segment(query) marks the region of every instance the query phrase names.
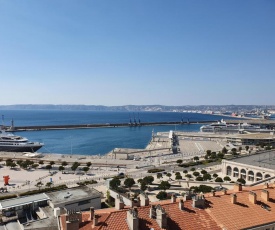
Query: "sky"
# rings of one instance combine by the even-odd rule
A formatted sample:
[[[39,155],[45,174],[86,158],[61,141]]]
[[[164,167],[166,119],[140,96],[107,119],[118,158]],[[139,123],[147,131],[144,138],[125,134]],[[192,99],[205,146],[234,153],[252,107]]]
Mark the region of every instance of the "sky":
[[[229,1],[213,0],[198,0],[194,1],[178,0],[140,0],[136,1],[122,0],[25,0],[0,0],[0,80],[1,88],[0,105],[27,104],[60,104],[113,105],[149,105],[153,104],[170,105],[207,105],[244,104],[274,105],[275,91],[275,0],[233,0]]]

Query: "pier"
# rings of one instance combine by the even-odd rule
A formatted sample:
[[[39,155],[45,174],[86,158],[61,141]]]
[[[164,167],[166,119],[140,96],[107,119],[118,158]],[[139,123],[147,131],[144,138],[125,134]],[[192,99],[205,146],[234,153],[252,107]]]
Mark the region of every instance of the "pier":
[[[6,126],[6,131],[31,131],[52,130],[57,130],[72,129],[76,129],[97,128],[104,128],[125,127],[135,127],[146,126],[167,125],[178,125],[199,124],[203,124],[217,122],[217,120],[210,120],[206,121],[189,121],[183,122],[183,121],[157,122],[145,122],[141,123],[137,126],[134,126],[128,123],[115,123],[95,124],[86,124],[66,125],[48,125],[42,126],[44,125],[38,126]]]

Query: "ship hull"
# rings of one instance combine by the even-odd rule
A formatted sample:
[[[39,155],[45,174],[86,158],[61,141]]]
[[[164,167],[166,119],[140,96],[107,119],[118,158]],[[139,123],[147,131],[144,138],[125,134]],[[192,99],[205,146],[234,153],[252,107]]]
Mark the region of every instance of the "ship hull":
[[[35,152],[40,149],[43,145],[27,146],[21,146],[11,145],[9,146],[0,146],[0,151],[3,152]]]

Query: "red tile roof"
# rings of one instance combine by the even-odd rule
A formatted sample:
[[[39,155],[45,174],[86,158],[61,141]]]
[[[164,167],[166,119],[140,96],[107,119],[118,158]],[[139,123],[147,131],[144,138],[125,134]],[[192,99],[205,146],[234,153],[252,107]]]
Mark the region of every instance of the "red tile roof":
[[[154,203],[153,205],[160,204],[167,214],[167,221],[168,229],[186,229],[190,230],[195,229],[209,229],[213,230],[218,229],[236,230],[261,225],[275,221],[274,215],[275,211],[275,187],[271,186],[265,190],[269,191],[270,199],[268,202],[261,198],[261,193],[264,186],[256,186],[258,187],[245,188],[240,192],[229,191],[224,195],[220,192],[216,192],[216,195],[206,194],[206,205],[205,209],[193,208],[190,200],[184,202],[184,210],[179,209],[179,203],[170,203],[170,201],[163,201]],[[80,230],[117,230],[128,230],[129,228],[126,221],[128,208],[122,210],[108,209],[96,210],[95,214],[99,216],[98,225],[93,228],[92,223],[89,219],[89,212],[83,212],[82,215],[83,220],[80,224]],[[139,230],[148,230],[152,228],[155,230],[159,230],[161,229],[155,219],[150,218],[149,214],[150,206],[137,208],[139,220]],[[251,190],[257,194],[257,200],[256,204],[251,203],[248,197]],[[237,197],[237,204],[231,204],[231,194],[236,193]],[[267,209],[263,209],[264,205]]]
[[[172,203],[165,201],[163,202],[158,202],[165,210],[168,216],[167,223],[170,229],[176,230],[181,229],[210,229],[214,230],[216,229],[220,229],[205,210],[192,207],[192,201],[185,202],[185,210],[179,210],[178,203]],[[126,221],[128,208],[123,210],[103,213],[104,210],[95,211],[96,214],[100,216],[98,226],[92,228],[92,222],[88,221],[89,215],[88,211],[83,213],[83,221],[80,225],[80,230],[108,230],[116,229],[123,230],[127,230],[129,229],[128,225]],[[144,207],[138,207],[139,227],[140,230],[148,230],[152,228],[155,230],[159,230],[161,229],[155,219],[150,218],[149,214],[150,206]]]

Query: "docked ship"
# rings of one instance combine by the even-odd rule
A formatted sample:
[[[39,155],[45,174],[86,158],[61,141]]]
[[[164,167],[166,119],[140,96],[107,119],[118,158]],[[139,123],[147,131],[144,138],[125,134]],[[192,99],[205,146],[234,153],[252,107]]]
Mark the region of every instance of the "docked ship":
[[[43,146],[45,144],[38,142],[30,142],[27,138],[12,134],[7,134],[4,130],[0,130],[0,151],[13,152],[35,152]]]
[[[226,122],[222,120],[221,122],[211,123],[213,124],[205,125],[201,126],[200,129],[201,132],[220,133],[255,133],[257,132],[262,133],[266,133],[274,130],[263,128],[257,125],[253,125],[246,123],[235,125],[231,124],[227,124]]]

